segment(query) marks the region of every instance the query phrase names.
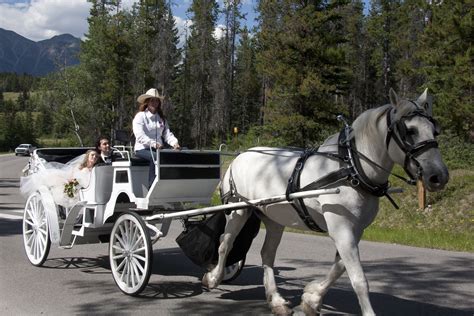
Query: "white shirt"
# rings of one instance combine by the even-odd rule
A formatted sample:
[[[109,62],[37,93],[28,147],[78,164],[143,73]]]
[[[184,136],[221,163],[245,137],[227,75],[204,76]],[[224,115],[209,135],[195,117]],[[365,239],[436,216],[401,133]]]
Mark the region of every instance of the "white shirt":
[[[171,146],[178,144],[178,140],[177,139],[170,130],[168,124],[163,121],[159,114],[153,114],[148,109],[137,113],[133,120],[133,132],[136,139],[134,149],[135,151],[151,147],[156,143],[163,146],[163,142],[161,137],[163,137],[164,141]]]

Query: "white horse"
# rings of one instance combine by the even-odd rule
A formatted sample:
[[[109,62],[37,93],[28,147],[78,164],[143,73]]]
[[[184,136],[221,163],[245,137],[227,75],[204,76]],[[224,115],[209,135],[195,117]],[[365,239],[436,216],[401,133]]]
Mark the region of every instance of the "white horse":
[[[353,122],[352,127],[347,126],[342,132],[327,139],[318,151],[332,154],[309,153],[305,161],[300,159],[302,152],[272,148],[253,148],[235,158],[221,182],[221,192],[243,199],[255,199],[284,194],[287,189],[290,176],[303,189],[320,187],[340,189],[340,194],[322,195],[315,198],[305,198],[302,203],[288,202],[259,207],[258,214],[266,227],[265,241],[261,251],[266,297],[273,313],[279,315],[292,314],[288,303],[279,293],[276,285],[273,268],[277,249],[285,226],[309,230],[308,226],[317,226],[328,233],[334,242],[337,249],[334,263],[323,281],[313,281],[306,285],[301,301],[301,308],[306,315],[315,315],[320,308],[323,297],[336,280],[346,271],[359,301],[363,315],[375,315],[369,299],[369,286],[360,262],[358,244],[365,228],[372,223],[379,209],[379,197],[385,195],[388,185],[388,178],[395,162],[403,166],[412,179],[421,178],[429,191],[441,190],[449,180],[448,170],[443,162],[435,140],[437,133],[437,124],[432,118],[432,106],[426,90],[416,101],[400,99],[392,89],[390,95],[390,104],[365,111]],[[202,277],[202,284],[211,289],[217,287],[222,279],[226,258],[232,247],[235,238],[255,207],[233,211],[230,215],[218,249],[219,257],[217,265]],[[307,216],[299,216],[292,204],[297,204],[296,208],[306,208]],[[300,175],[294,171],[298,160],[297,168],[302,169]],[[345,160],[338,159],[340,155],[345,156]],[[340,133],[347,137],[338,138]]]

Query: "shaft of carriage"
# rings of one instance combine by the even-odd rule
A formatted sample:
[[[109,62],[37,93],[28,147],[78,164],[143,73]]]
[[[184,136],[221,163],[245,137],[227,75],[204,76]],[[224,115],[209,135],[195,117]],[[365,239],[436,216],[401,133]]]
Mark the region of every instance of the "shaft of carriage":
[[[255,199],[222,205],[201,208],[188,210],[169,213],[161,213],[143,218],[147,221],[158,220],[173,218],[187,217],[212,213],[223,211],[228,211],[251,207],[256,207],[286,201],[288,196],[284,195],[272,196],[274,197]],[[289,200],[301,198],[308,198],[318,196],[325,194],[337,194],[341,191],[338,187],[333,189],[323,189],[292,193],[288,197]]]

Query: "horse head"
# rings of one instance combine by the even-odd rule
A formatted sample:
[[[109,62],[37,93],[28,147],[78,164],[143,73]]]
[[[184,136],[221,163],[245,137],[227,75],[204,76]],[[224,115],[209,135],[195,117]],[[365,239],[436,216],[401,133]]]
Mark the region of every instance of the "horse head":
[[[387,116],[387,122],[388,128],[386,140],[386,144],[388,152],[392,160],[404,167],[405,170],[412,180],[421,179],[429,191],[437,191],[443,189],[449,178],[448,170],[442,159],[436,138],[440,131],[439,126],[432,116],[432,98],[427,94],[427,89],[421,94],[417,100],[401,99],[392,88],[390,94],[391,107]]]

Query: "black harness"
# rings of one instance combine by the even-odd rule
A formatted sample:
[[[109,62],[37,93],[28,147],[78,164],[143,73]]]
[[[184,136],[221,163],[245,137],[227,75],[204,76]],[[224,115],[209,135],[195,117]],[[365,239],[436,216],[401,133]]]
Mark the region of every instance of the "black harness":
[[[357,187],[377,197],[386,196],[394,207],[399,208],[387,192],[390,186],[388,181],[382,184],[376,184],[371,181],[364,172],[360,162],[361,158],[390,174],[391,172],[378,165],[357,150],[355,139],[351,135],[352,129],[347,123],[342,116],[338,116],[338,120],[343,121],[345,126],[339,134],[338,143],[338,153],[324,152],[318,152],[318,147],[304,150],[297,161],[288,182],[286,193],[286,197],[307,227],[314,231],[323,232],[310,215],[304,202],[304,198],[290,199],[289,195],[296,192],[301,192],[326,188],[341,181],[347,181],[353,188]],[[432,122],[435,128],[435,136],[439,134],[439,127],[435,120],[426,114],[415,102],[410,101],[416,105],[417,109],[396,121],[392,121],[393,109],[387,112],[387,122],[388,130],[386,138],[387,151],[392,138],[406,155],[404,168],[410,178],[410,180],[395,174],[393,175],[412,185],[415,184],[417,179],[421,176],[421,166],[416,159],[420,154],[431,148],[438,148],[436,140],[429,140],[411,145],[407,140],[408,136],[405,120],[417,116],[422,116]],[[324,156],[328,158],[339,160],[341,165],[340,169],[334,171],[314,181],[302,188],[300,186],[301,173],[308,158],[314,155]],[[232,175],[232,170],[230,170],[230,191],[220,196],[225,204],[232,198],[244,201],[248,200],[237,192]],[[415,177],[408,169],[408,165],[411,160],[419,168]]]

